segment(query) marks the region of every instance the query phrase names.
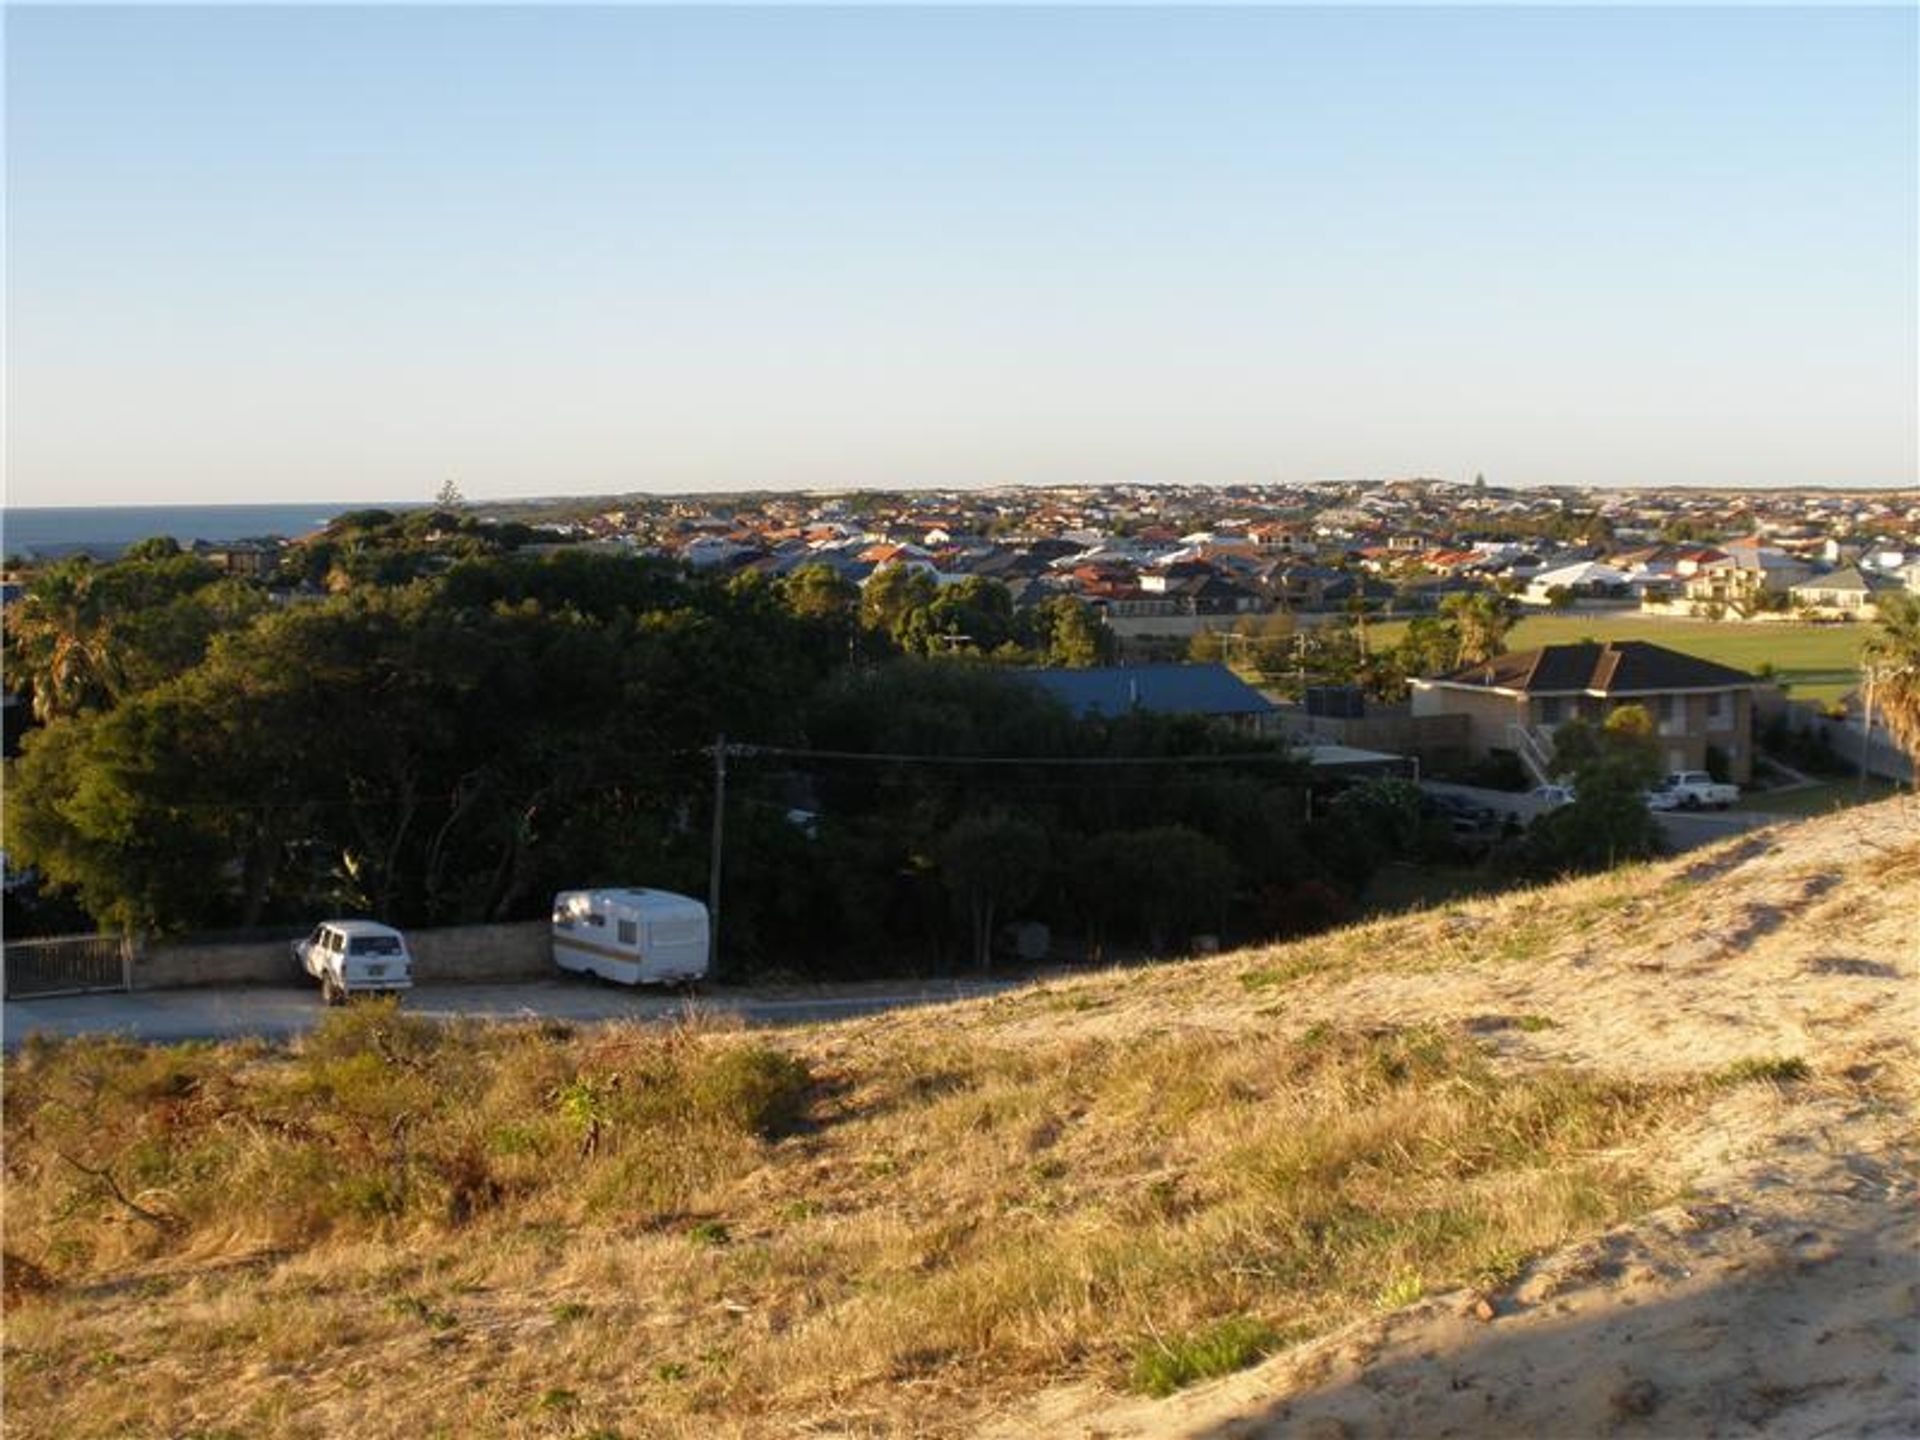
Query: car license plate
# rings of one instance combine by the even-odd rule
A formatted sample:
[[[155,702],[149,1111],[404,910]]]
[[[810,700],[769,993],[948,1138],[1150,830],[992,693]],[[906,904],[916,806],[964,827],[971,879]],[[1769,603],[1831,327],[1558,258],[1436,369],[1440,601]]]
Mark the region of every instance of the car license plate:
[[[367,966],[367,972],[370,978],[381,978],[385,976],[387,967],[383,964],[371,964]]]

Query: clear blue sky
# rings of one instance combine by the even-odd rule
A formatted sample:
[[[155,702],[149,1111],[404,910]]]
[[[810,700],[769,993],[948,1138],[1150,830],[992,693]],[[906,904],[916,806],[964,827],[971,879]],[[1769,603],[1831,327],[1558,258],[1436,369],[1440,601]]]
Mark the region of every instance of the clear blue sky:
[[[1915,10],[954,10],[372,9],[8,10],[8,504],[425,497],[450,476],[472,497],[649,490],[1128,481],[1217,482],[1483,472],[1500,484],[1915,484],[1919,379],[1920,123]]]

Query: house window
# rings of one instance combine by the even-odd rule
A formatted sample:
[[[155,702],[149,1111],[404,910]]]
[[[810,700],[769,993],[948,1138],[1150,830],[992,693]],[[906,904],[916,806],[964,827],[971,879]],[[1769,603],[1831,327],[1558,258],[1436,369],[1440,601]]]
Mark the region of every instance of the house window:
[[[1546,725],[1557,725],[1564,720],[1564,700],[1560,697],[1544,697],[1539,702],[1539,716],[1538,723]]]
[[[1707,713],[1708,727],[1715,730],[1723,730],[1732,728],[1733,716],[1732,695],[1727,692],[1718,692],[1709,696]]]
[[[637,921],[623,919],[617,922],[617,939],[619,944],[629,946],[637,944]]]

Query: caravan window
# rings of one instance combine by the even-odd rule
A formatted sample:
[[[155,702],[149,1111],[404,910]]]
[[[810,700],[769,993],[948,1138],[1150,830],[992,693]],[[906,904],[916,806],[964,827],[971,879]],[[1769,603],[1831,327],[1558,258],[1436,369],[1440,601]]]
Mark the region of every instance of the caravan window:
[[[596,913],[589,913],[585,918],[590,925],[600,928],[604,928],[606,922],[603,915]]]
[[[618,922],[617,929],[618,944],[631,945],[637,944],[637,922],[623,919]]]

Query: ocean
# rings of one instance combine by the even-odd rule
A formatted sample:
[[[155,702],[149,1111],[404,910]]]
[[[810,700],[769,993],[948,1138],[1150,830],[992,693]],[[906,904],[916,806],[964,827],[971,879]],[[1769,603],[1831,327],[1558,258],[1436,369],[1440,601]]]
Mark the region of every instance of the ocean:
[[[101,558],[112,558],[131,543],[153,536],[170,535],[187,546],[196,540],[220,543],[267,536],[297,537],[316,531],[333,517],[353,509],[376,508],[373,502],[307,502],[274,504],[178,506],[9,507],[0,513],[0,553],[44,559],[84,551]],[[414,503],[377,505],[396,510],[419,507]]]

